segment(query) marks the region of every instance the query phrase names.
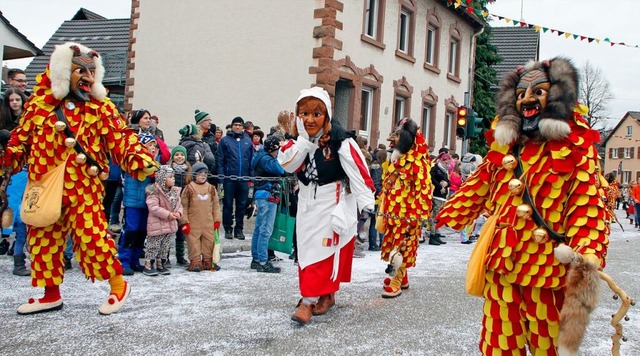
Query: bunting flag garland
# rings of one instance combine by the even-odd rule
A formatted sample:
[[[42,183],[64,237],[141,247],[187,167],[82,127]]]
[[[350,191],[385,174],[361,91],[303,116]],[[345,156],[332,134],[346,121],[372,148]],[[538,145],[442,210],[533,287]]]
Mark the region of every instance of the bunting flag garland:
[[[452,6],[456,9],[462,7],[469,14],[474,14],[486,20],[489,16],[496,18],[501,21],[505,21],[508,25],[512,23],[515,26],[533,28],[537,32],[547,33],[548,31],[559,36],[563,36],[567,39],[571,38],[582,41],[586,40],[589,44],[595,42],[597,45],[601,42],[609,43],[612,46],[616,45],[634,48],[640,48],[640,46],[638,45],[627,44],[623,42],[616,42],[612,41],[607,37],[602,40],[600,39],[559,30],[528,23],[521,21],[513,20],[509,18],[491,13],[484,10],[472,7],[472,0],[447,0],[448,6]]]

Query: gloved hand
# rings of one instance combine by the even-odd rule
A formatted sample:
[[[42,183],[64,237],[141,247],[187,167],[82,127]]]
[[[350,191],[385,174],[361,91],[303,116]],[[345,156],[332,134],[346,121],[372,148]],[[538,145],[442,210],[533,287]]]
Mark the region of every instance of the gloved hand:
[[[296,125],[298,132],[298,136],[301,137],[306,138],[304,139],[309,140],[309,136],[304,126],[304,122],[302,118],[298,117],[296,117]]]
[[[190,224],[183,224],[180,228],[183,234],[188,235],[190,232]]]
[[[364,207],[363,207],[361,212],[364,214],[364,213],[369,214],[374,214],[375,207],[374,204],[370,204]]]
[[[215,221],[214,224],[214,230],[218,230],[219,229],[221,224],[220,225],[220,221]]]

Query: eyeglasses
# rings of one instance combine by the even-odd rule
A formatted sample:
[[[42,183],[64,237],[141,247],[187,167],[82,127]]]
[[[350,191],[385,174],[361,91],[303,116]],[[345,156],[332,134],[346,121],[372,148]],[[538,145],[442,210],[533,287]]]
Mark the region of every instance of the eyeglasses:
[[[25,79],[10,79],[12,80],[23,84],[27,84],[29,82]]]

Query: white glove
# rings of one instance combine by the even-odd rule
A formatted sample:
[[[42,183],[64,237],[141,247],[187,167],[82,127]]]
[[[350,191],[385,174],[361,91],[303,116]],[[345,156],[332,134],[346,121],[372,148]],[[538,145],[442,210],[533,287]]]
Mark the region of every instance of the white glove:
[[[298,117],[296,117],[296,125],[298,132],[299,137],[305,138],[305,139],[309,141],[309,136],[304,126],[304,122],[302,118]]]
[[[374,214],[374,210],[375,208],[374,204],[370,204],[362,208],[361,212],[363,213],[370,214]]]

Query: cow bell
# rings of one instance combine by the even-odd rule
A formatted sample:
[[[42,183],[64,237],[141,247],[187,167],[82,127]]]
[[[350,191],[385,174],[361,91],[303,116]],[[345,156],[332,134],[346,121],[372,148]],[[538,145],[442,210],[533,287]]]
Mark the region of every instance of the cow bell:
[[[511,194],[514,195],[520,195],[524,189],[524,185],[523,182],[518,179],[514,179],[516,178],[510,180],[508,184],[508,188]]]
[[[515,157],[513,155],[507,154],[509,155],[505,155],[502,160],[502,167],[508,170],[513,170],[515,169],[517,165],[517,161]]]
[[[64,143],[66,147],[72,147],[76,144],[76,140],[73,138],[69,137],[65,139]]]
[[[87,158],[85,154],[81,153],[79,153],[76,157],[75,159],[78,164],[84,164],[86,162]]]
[[[65,122],[61,121],[57,121],[55,124],[55,128],[57,132],[60,132],[66,129],[67,126]]]
[[[90,166],[88,170],[89,175],[96,177],[99,173],[99,168],[96,166]]]
[[[540,244],[546,243],[549,240],[548,233],[545,228],[537,228],[532,232],[532,236],[535,241]]]
[[[532,208],[530,205],[526,204],[522,204],[517,207],[516,214],[519,217],[527,220],[531,218],[532,214]]]

